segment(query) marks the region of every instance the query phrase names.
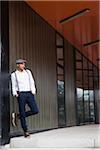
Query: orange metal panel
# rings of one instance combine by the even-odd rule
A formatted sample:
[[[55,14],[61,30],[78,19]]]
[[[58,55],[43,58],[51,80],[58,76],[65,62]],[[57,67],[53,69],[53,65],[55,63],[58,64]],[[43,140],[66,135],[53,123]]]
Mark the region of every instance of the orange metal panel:
[[[98,57],[99,50],[99,46],[92,46],[88,48],[84,48],[83,45],[84,43],[88,43],[99,39],[99,1],[87,1],[83,0],[85,1],[26,1],[29,6],[34,10],[41,16],[50,24],[59,32],[70,42],[91,60],[92,60],[94,64],[98,65],[96,60],[99,56]],[[72,15],[86,8],[89,8],[91,11],[83,16],[80,17],[70,22],[64,24],[60,24],[59,21]]]

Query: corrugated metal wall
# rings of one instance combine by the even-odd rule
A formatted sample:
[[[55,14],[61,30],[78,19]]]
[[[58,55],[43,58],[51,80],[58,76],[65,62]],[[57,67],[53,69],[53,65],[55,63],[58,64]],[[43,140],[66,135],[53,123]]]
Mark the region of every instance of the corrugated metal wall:
[[[14,61],[18,58],[23,58],[27,59],[28,63],[28,66],[32,71],[35,77],[37,89],[37,93],[36,98],[39,108],[40,112],[40,114],[28,118],[28,122],[30,130],[39,130],[43,129],[56,128],[58,125],[57,101],[57,95],[56,74],[56,64],[55,43],[55,31],[36,14],[23,2],[9,2],[9,28],[10,50],[10,72],[14,70],[16,66]],[[10,108],[11,112],[14,111],[18,112],[18,107],[17,100],[11,97]],[[18,128],[15,129],[11,127],[11,133],[19,132],[21,131],[20,124],[19,122]]]
[[[74,59],[75,61],[74,47],[65,40],[64,42],[65,44],[64,43],[65,49],[65,94],[66,110],[66,116],[67,126],[71,126],[76,125],[76,111],[75,96],[75,65],[74,67],[75,62]]]

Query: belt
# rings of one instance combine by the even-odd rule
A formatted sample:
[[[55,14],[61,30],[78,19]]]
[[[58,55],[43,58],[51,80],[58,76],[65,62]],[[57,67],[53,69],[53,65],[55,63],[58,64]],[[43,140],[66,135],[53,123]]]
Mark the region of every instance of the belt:
[[[17,93],[30,93],[32,91],[17,91]]]

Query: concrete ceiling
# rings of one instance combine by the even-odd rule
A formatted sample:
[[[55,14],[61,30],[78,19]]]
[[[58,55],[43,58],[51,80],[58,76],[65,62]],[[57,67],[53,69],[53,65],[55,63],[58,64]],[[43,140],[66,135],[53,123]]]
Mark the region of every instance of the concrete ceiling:
[[[59,32],[71,43],[78,49],[88,58],[96,65],[99,66],[99,61],[96,60],[99,58],[99,50],[100,44],[98,44],[91,46],[87,48],[83,46],[86,42],[87,43],[94,41],[99,40],[99,1],[26,1],[29,6],[34,10],[51,25]],[[87,8],[90,9],[90,12],[86,13],[86,14],[75,19],[67,23],[62,24],[58,22],[65,18],[69,17],[82,10],[87,9]]]

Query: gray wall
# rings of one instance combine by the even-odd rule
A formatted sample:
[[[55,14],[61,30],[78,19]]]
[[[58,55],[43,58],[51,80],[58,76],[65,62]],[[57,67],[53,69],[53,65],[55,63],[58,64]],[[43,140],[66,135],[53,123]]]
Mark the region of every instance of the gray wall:
[[[32,130],[39,130],[43,129],[56,128],[58,125],[57,101],[57,96],[56,75],[56,64],[55,43],[55,31],[49,26],[36,14],[23,2],[10,2],[9,5],[9,29],[10,51],[10,72],[14,70],[15,68],[15,60],[18,58],[25,58],[28,62],[28,66],[32,71],[34,75],[36,81],[37,93],[36,98],[39,108],[40,112],[38,115],[30,117],[28,119],[29,128]],[[17,100],[11,97],[11,101],[10,108],[11,112],[14,111],[18,112],[18,107]],[[21,131],[20,124],[19,124],[17,129],[13,129],[11,126],[11,133]]]
[[[65,94],[66,110],[66,116],[67,126],[71,126],[76,125],[76,108],[75,104],[76,106],[75,101],[75,70],[74,70],[75,68],[74,63],[75,65],[74,56],[75,58],[74,50],[73,46],[70,44],[65,40],[64,42],[65,44],[64,43],[65,51]]]

